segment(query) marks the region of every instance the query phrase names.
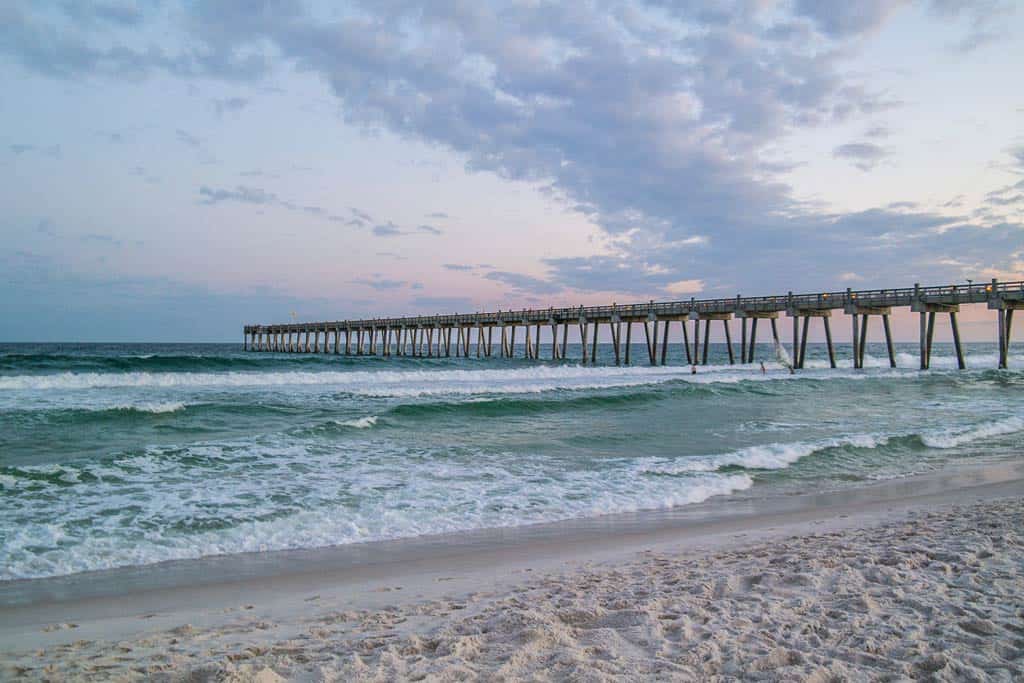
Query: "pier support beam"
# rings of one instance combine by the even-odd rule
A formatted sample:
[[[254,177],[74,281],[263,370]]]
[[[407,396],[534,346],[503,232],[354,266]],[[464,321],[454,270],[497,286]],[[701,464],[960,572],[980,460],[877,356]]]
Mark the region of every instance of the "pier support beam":
[[[670,327],[670,320],[665,320],[662,339],[660,363],[663,367],[665,365],[667,357],[669,337]]]
[[[587,363],[588,347],[588,324],[585,318],[580,317],[578,322],[581,339],[581,363],[585,365]]]
[[[616,367],[621,365],[621,328],[622,322],[616,317],[615,321],[610,323]]]
[[[958,368],[962,370],[966,368],[957,321],[957,313],[952,311],[949,314],[951,327],[954,341],[955,351],[958,363]]]
[[[682,344],[688,365],[692,365],[693,363],[689,341],[689,337],[687,325],[687,319],[680,320],[682,332]]]
[[[689,318],[693,320],[693,335],[694,337],[693,342],[694,346],[693,350],[692,363],[696,365],[700,356],[700,324],[699,317],[694,313],[690,313]]]
[[[747,318],[741,318],[741,338],[740,361],[741,364],[747,364]]]
[[[890,323],[890,314],[887,313],[882,315],[884,332],[886,337],[887,351],[891,369],[896,367],[896,363],[894,347]]]
[[[711,319],[705,319],[702,361],[702,365],[708,365],[709,345],[710,335]]]
[[[830,367],[835,368],[835,362],[829,319],[831,315],[831,309],[823,309],[812,308],[808,309],[791,309],[786,313],[794,319],[794,329],[799,324],[799,320],[803,317],[803,324],[800,336],[795,345],[793,359],[793,365],[795,369],[803,369],[805,365],[807,340],[809,331],[810,319],[815,318],[821,318],[824,324],[829,351]]]
[[[998,369],[1007,369],[1011,342],[1012,324],[1015,310],[1024,309],[1024,287],[1019,291],[1003,291],[998,298],[989,299],[988,308],[997,310],[998,337]],[[998,282],[994,279],[987,289],[991,291],[998,291]]]
[[[729,364],[731,365],[735,364],[731,334],[729,322],[726,318],[722,320],[724,330],[729,360]]]
[[[687,359],[695,365],[698,361],[704,365],[708,364],[711,324],[712,320],[721,320],[725,327],[730,363],[734,362],[730,333],[727,322],[732,318],[732,313],[706,313],[690,312],[688,318],[694,320],[694,353],[692,358]],[[698,353],[698,349],[700,330],[700,321],[704,321],[704,336],[702,353]]]
[[[1004,302],[1004,306],[998,309],[999,341],[999,360],[998,367],[1001,369],[1007,369],[1011,343],[1012,324],[1015,310],[1024,309],[1024,301],[1017,301],[1013,302]]]
[[[754,352],[756,341],[757,322],[758,318],[754,317],[751,321],[751,335],[750,339],[748,363],[754,363]]]
[[[936,303],[917,301],[912,304],[911,310],[920,313],[920,369],[925,370],[930,368],[930,360],[933,343],[935,320],[936,313],[949,313],[959,368],[966,369],[966,367],[955,314],[959,311],[959,305],[955,304]]]
[[[735,315],[745,321],[748,317],[751,321],[750,330],[750,334],[747,346],[747,354],[746,363],[754,363],[756,347],[758,321],[761,319],[767,319],[771,321],[772,330],[774,339],[778,339],[776,321],[779,315],[779,311],[762,311],[738,310]]]
[[[627,366],[631,364],[631,334],[633,322],[630,320],[626,322],[626,338],[624,360]]]
[[[833,339],[830,327],[830,316],[825,316],[822,318],[826,337],[827,348],[830,365],[832,369],[836,368],[835,352],[834,348]]]
[[[890,364],[891,367],[896,367],[889,318],[891,307],[864,306],[858,305],[852,298],[844,306],[844,311],[851,316],[853,331],[852,345],[853,349],[853,368],[858,369],[863,369],[866,352],[867,334],[869,316],[875,315],[882,316]]]
[[[1006,309],[1005,320],[1005,325],[1004,342],[1002,350],[1003,367],[1005,370],[1008,366],[1008,361],[1010,346],[1013,316],[1015,308],[1010,308]]]
[[[657,365],[657,342],[658,320],[651,315],[648,319],[643,322],[646,343],[650,365]],[[652,321],[654,327],[652,335],[650,327]]]

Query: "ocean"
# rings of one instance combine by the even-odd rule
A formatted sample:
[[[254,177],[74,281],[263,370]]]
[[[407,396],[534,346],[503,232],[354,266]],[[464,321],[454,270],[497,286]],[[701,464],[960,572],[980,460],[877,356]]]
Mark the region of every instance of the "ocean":
[[[831,491],[934,470],[958,463],[1019,459],[1024,431],[1024,357],[1012,354],[1010,371],[997,371],[995,344],[967,344],[968,371],[957,371],[951,346],[937,343],[929,372],[917,371],[916,344],[897,345],[899,369],[889,369],[883,345],[869,344],[865,370],[852,370],[849,347],[839,347],[839,369],[829,370],[824,345],[808,345],[806,368],[792,375],[774,362],[770,344],[757,351],[768,365],[728,365],[725,345],[712,345],[710,363],[693,376],[675,344],[667,366],[614,367],[610,345],[600,346],[597,366],[579,366],[579,345],[569,347],[569,360],[381,358],[243,352],[239,344],[0,344],[0,581],[54,576],[216,555],[332,546],[478,529],[509,527],[693,504],[718,496],[736,499]],[[633,359],[645,358],[646,349],[634,344]]]

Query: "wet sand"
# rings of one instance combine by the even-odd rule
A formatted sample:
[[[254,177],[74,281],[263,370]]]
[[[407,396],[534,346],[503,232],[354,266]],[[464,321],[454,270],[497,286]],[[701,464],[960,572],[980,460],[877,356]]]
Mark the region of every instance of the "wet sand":
[[[392,680],[398,678],[477,679],[688,679],[712,677],[825,680],[932,677],[945,680],[1020,679],[1024,667],[1024,463],[955,468],[841,492],[738,501],[725,498],[674,510],[321,550],[216,558],[44,580],[9,582],[0,588],[0,678],[223,680]]]

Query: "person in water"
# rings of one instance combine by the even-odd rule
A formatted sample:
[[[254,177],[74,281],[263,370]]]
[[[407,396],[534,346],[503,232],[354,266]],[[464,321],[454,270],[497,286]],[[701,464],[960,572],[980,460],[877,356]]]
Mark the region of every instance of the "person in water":
[[[763,361],[760,362],[760,367],[762,374],[766,374],[766,369]]]
[[[693,375],[697,374],[697,367],[695,363],[691,368],[691,374]]]

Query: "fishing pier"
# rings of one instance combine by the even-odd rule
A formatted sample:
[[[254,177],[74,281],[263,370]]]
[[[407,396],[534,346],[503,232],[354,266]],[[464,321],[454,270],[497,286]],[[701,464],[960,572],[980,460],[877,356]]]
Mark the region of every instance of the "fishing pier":
[[[681,328],[681,349],[688,364],[707,364],[711,324],[722,324],[730,364],[754,363],[759,320],[768,320],[773,341],[781,343],[778,320],[781,313],[792,319],[792,360],[795,370],[804,367],[808,330],[813,319],[822,320],[831,368],[837,365],[830,321],[834,310],[849,315],[852,329],[852,355],[855,368],[863,368],[869,319],[881,317],[890,366],[897,367],[889,318],[893,308],[905,307],[920,314],[920,369],[929,369],[937,313],[948,316],[959,368],[966,367],[957,319],[960,305],[982,303],[997,311],[999,369],[1007,367],[1014,310],[1024,309],[1024,281],[1001,283],[994,279],[988,283],[890,289],[857,290],[758,297],[743,297],[601,306],[351,320],[244,326],[244,350],[262,352],[431,357],[492,357],[497,335],[499,357],[512,358],[516,352],[517,330],[522,330],[522,358],[566,360],[569,327],[578,327],[581,343],[581,364],[595,362],[600,331],[604,328],[613,348],[615,364],[630,364],[634,323],[641,326],[649,365],[666,364],[670,348],[669,331],[677,322]],[[734,352],[732,318],[740,319],[739,357]],[[541,328],[551,328],[550,348],[541,345]]]

